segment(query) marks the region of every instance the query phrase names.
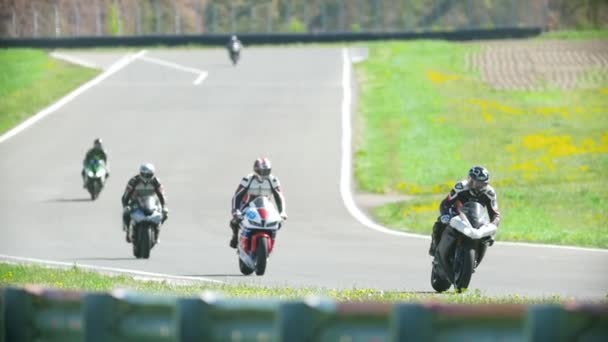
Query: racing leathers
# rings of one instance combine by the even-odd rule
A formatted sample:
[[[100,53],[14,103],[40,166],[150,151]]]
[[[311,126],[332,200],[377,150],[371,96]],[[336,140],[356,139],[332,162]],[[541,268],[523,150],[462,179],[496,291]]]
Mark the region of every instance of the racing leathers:
[[[465,203],[471,201],[478,202],[487,209],[489,218],[492,224],[498,227],[501,215],[499,211],[496,193],[494,189],[489,185],[477,191],[471,189],[467,180],[463,180],[456,183],[453,188],[447,196],[441,203],[439,209],[440,215],[433,226],[432,239],[431,246],[428,253],[433,256],[441,238],[443,232],[449,223],[449,219],[459,213],[460,206]]]
[[[128,182],[122,197],[121,201],[123,208],[123,229],[127,234],[126,238],[127,242],[131,242],[131,237],[129,233],[129,227],[131,216],[131,205],[137,198],[152,195],[156,195],[162,207],[162,215],[163,213],[162,223],[164,223],[168,217],[168,211],[166,207],[166,198],[163,187],[158,178],[154,177],[147,182],[138,174],[130,179]],[[156,235],[157,239],[160,232],[159,230]]]
[[[106,151],[102,148],[94,147],[88,150],[83,161],[83,168],[81,174],[85,188],[86,185],[85,169],[88,163],[92,160],[96,159],[101,160],[105,163],[106,171],[106,178],[108,178],[110,173],[107,161],[107,155]]]
[[[254,173],[250,173],[242,179],[233,196],[232,201],[232,218],[230,222],[230,226],[233,234],[230,243],[231,248],[236,248],[239,225],[241,218],[237,214],[250,202],[260,196],[265,196],[269,198],[274,198],[277,209],[283,219],[287,219],[284,197],[280,186],[280,182],[278,178],[271,174],[266,177],[259,177]]]

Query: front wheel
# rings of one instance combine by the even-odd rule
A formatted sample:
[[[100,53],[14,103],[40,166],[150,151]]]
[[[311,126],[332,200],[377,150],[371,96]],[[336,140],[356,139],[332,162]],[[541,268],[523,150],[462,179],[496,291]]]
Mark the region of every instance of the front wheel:
[[[434,290],[439,293],[443,292],[447,290],[451,287],[451,284],[449,280],[439,275],[436,269],[438,267],[434,264],[432,268],[431,279],[431,284]]]
[[[267,238],[261,238],[257,240],[256,255],[256,275],[264,275],[267,263],[268,251],[268,242]]]
[[[471,280],[474,269],[475,261],[475,249],[470,246],[466,246],[466,247],[457,251],[457,253],[461,253],[459,258],[459,262],[454,265],[454,278],[455,282],[454,286],[456,291],[460,293],[468,288]]]
[[[137,253],[135,253],[137,258],[141,258],[148,259],[150,255],[150,250],[152,246],[152,241],[153,237],[151,233],[151,229],[147,226],[142,226],[137,229],[136,241],[135,241]]]

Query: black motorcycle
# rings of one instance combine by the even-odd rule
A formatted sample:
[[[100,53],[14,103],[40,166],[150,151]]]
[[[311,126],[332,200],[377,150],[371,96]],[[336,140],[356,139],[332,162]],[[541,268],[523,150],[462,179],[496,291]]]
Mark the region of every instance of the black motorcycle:
[[[486,208],[478,202],[467,202],[461,208],[459,214],[451,218],[449,224],[444,231],[435,252],[434,259],[432,263],[431,285],[438,292],[443,292],[447,290],[453,285],[458,293],[468,288],[473,274],[476,268],[481,262],[488,247],[494,243],[493,237],[497,231],[497,227],[490,223]]]

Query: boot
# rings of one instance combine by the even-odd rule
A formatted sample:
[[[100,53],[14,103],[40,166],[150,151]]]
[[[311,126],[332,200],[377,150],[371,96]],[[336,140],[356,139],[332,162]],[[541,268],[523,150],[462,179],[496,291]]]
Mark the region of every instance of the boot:
[[[232,248],[236,248],[238,243],[237,235],[238,235],[239,224],[237,220],[233,219],[230,222],[230,227],[232,231],[232,237],[229,243],[229,246]]]
[[[236,249],[238,241],[237,238],[236,234],[233,234],[231,239],[229,243],[229,246],[232,248]]]
[[[435,255],[436,248],[439,243],[442,234],[445,228],[445,225],[438,221],[436,221],[433,227],[432,238],[431,244],[429,249],[429,253],[430,257]]]
[[[437,244],[436,243],[434,239],[432,239],[429,249],[428,254],[429,252],[429,255],[434,257]]]

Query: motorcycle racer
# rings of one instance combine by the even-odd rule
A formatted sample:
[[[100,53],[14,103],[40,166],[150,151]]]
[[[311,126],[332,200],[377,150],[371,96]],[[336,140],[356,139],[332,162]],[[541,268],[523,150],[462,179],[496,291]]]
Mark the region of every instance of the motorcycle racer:
[[[487,209],[491,223],[498,227],[501,216],[498,207],[497,197],[494,188],[489,185],[490,174],[488,170],[481,166],[472,166],[469,170],[467,179],[457,182],[445,199],[441,202],[439,210],[441,214],[433,226],[432,239],[428,254],[434,257],[436,248],[438,245],[444,230],[447,226],[452,216],[456,215],[459,211],[459,206],[469,201],[479,202]]]
[[[128,229],[130,222],[131,204],[139,197],[148,196],[154,194],[157,196],[162,207],[163,218],[162,219],[162,224],[168,219],[168,210],[166,206],[166,198],[163,187],[159,180],[155,175],[155,168],[153,164],[149,163],[145,163],[140,166],[139,173],[131,178],[128,182],[122,197],[121,201],[123,208],[123,229],[126,233],[126,239],[130,244],[131,240]]]
[[[253,167],[253,172],[243,177],[234,194],[232,200],[232,218],[229,224],[232,230],[232,237],[229,244],[231,248],[236,248],[237,244],[237,236],[239,228],[239,224],[242,218],[240,214],[241,210],[251,201],[260,196],[272,197],[275,201],[278,211],[284,221],[287,217],[284,197],[281,189],[279,179],[271,173],[272,168],[270,160],[264,157],[255,160]]]

